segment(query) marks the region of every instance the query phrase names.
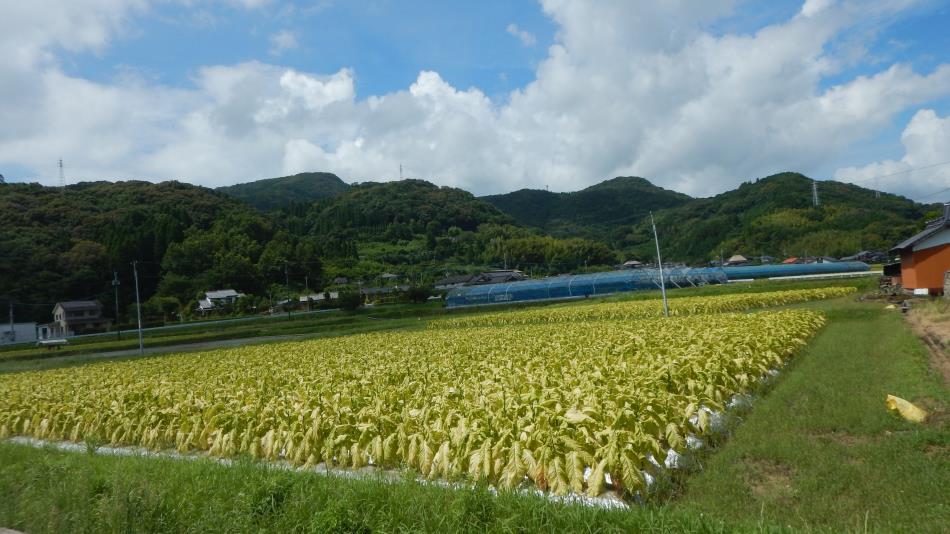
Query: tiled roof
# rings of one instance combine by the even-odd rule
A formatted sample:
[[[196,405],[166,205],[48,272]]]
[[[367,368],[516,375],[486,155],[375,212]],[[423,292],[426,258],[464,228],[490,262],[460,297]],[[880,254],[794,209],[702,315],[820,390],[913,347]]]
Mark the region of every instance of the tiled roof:
[[[99,309],[102,305],[97,301],[63,301],[56,304],[66,310],[72,311],[77,310]]]

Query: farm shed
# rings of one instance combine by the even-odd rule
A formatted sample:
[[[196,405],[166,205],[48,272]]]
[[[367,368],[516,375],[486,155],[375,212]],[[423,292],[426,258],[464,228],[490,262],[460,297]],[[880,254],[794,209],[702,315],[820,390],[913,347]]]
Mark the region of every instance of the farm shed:
[[[942,294],[944,290],[945,273],[950,272],[950,203],[944,205],[943,216],[928,222],[925,229],[891,249],[891,252],[900,254],[901,275],[900,275],[902,288],[921,294]]]
[[[446,298],[446,307],[455,307],[528,301],[577,298],[627,291],[656,289],[660,287],[659,269],[640,268],[589,274],[561,276],[535,280],[528,280],[504,283],[462,287],[451,289]],[[725,283],[728,279],[721,268],[674,268],[664,270],[664,279],[669,287],[685,287],[715,283]]]

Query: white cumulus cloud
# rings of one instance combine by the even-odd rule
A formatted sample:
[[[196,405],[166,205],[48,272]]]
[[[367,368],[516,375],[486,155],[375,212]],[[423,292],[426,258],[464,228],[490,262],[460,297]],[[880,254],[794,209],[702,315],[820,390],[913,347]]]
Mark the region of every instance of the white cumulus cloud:
[[[537,41],[536,36],[529,32],[521,29],[515,23],[510,23],[506,28],[507,33],[519,39],[524,46],[531,46],[535,45]]]
[[[269,37],[270,45],[270,51],[271,55],[279,56],[279,55],[288,50],[299,48],[299,43],[297,34],[290,30],[284,29],[273,34]]]
[[[904,148],[904,156],[899,160],[886,159],[863,166],[839,168],[835,174],[835,179],[881,190],[892,189],[895,182],[904,184],[905,192],[926,202],[940,202],[950,199],[950,163],[950,121],[950,117],[940,117],[933,109],[922,109],[913,116],[903,131],[901,141]]]

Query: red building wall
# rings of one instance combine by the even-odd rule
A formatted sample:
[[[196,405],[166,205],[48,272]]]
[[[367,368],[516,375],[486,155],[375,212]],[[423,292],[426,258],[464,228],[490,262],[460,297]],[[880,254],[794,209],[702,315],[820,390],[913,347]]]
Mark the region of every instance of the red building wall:
[[[950,244],[942,245],[918,251],[904,251],[901,256],[901,270],[902,286],[907,289],[927,288],[933,293],[942,293],[944,281],[944,273],[950,269]]]

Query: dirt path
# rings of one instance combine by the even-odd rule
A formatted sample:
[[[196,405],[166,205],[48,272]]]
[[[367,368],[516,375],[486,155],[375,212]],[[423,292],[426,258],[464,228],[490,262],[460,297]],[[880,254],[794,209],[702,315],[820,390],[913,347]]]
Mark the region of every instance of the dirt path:
[[[912,309],[907,317],[907,321],[913,331],[922,339],[929,350],[931,365],[942,377],[945,384],[950,384],[950,312],[933,306],[920,309]]]

